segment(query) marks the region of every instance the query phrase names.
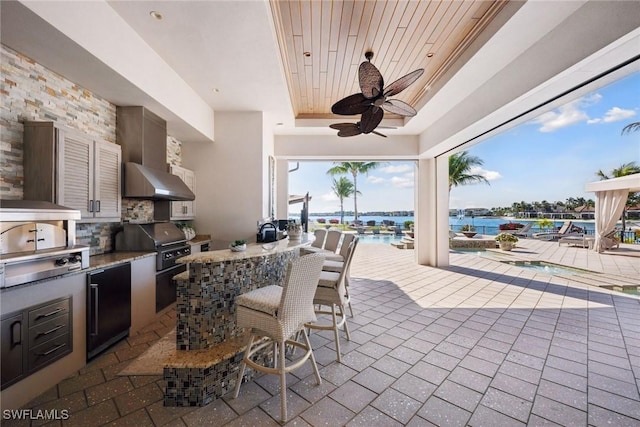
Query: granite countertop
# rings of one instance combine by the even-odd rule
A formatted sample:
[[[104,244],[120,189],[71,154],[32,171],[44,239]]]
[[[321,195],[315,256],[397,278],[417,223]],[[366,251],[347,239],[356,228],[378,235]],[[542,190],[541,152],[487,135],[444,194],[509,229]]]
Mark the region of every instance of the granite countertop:
[[[248,244],[246,250],[241,252],[234,252],[229,249],[218,250],[198,253],[189,255],[181,258],[176,261],[178,263],[206,263],[245,259],[260,256],[281,252],[290,251],[303,246],[307,246],[311,244],[315,238],[313,234],[307,233],[303,233],[300,240],[291,240],[288,238],[276,242],[268,243],[256,243]]]
[[[105,268],[117,264],[128,262],[147,257],[156,255],[156,252],[138,251],[125,251],[121,252],[115,252],[91,256],[89,260],[90,262],[89,268],[82,272],[87,272],[93,269],[100,268]]]
[[[211,242],[211,236],[209,235],[197,235],[192,239],[187,242],[187,243],[191,245],[196,244],[201,244],[209,242]]]

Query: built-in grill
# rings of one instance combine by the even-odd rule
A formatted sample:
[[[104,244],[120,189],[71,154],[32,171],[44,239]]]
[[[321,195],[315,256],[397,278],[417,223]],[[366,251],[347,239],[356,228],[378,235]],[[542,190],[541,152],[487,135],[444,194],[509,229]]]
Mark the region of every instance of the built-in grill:
[[[184,264],[176,265],[176,260],[191,253],[191,248],[187,241],[183,232],[175,225],[169,222],[155,222],[151,223],[124,224],[123,230],[116,235],[116,251],[157,251],[156,260],[156,313],[176,300],[176,291],[175,284],[172,279],[175,275],[187,270]]]
[[[42,279],[55,277],[69,272],[89,268],[89,246],[75,245],[75,222],[81,218],[80,211],[68,208],[48,202],[23,200],[0,200],[0,288],[14,286]]]

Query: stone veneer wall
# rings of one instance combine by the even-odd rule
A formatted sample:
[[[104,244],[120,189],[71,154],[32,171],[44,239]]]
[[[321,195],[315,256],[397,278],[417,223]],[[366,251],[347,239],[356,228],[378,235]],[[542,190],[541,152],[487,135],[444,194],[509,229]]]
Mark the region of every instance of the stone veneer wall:
[[[0,106],[0,199],[22,199],[24,178],[23,167],[23,122],[27,120],[54,121],[97,138],[116,143],[116,106],[108,101],[6,46],[0,44],[0,95],[2,99]],[[113,237],[122,224],[116,223],[77,223],[77,243],[91,246],[91,255],[108,252],[113,249]],[[122,199],[122,220],[140,222],[153,220],[153,202],[146,200]],[[167,157],[170,164],[181,165],[181,142],[172,137],[167,137]]]

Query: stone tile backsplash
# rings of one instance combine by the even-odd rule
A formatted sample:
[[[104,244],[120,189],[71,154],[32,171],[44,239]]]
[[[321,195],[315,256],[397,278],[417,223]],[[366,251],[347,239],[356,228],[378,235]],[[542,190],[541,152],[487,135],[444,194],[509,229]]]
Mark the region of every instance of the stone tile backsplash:
[[[0,95],[2,99],[0,106],[0,199],[22,199],[24,179],[23,166],[23,122],[27,120],[54,121],[92,136],[116,144],[116,106],[92,92],[79,86],[18,52],[0,43]],[[91,245],[91,255],[105,253],[114,249],[114,235],[122,225],[119,223],[77,223],[77,244]],[[153,221],[154,209],[152,200],[122,199],[122,221],[145,222]],[[169,135],[167,139],[167,162],[174,165],[182,165],[181,153],[182,143]]]

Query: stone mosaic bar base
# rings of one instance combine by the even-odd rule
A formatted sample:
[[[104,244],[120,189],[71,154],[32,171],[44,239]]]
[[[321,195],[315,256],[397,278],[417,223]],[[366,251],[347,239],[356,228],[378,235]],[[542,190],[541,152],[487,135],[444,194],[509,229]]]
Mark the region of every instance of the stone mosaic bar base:
[[[164,406],[204,406],[231,391],[235,386],[237,379],[239,367],[244,354],[244,347],[248,338],[243,334],[238,337],[204,350],[182,351],[176,351],[167,362],[163,370],[163,378],[165,382]],[[272,360],[272,350],[268,347],[258,358],[259,363],[265,363]],[[251,381],[256,372],[247,367],[243,376],[243,381]]]
[[[299,241],[281,241],[266,245],[256,244],[248,245],[246,252],[213,251],[194,254],[181,258],[179,262],[188,264],[188,270],[174,277],[177,284],[176,352],[164,365],[163,376],[165,383],[164,406],[203,406],[230,391],[235,386],[247,336],[236,326],[236,296],[269,285],[284,285],[287,263],[300,255],[300,246],[306,246],[312,242],[305,237]],[[264,354],[260,355],[260,364],[270,359],[270,353],[266,348]],[[247,380],[253,377],[253,370],[247,369],[243,378]]]

